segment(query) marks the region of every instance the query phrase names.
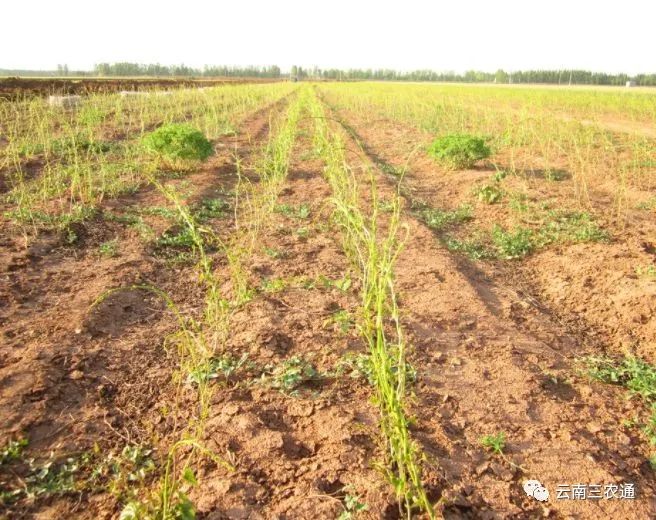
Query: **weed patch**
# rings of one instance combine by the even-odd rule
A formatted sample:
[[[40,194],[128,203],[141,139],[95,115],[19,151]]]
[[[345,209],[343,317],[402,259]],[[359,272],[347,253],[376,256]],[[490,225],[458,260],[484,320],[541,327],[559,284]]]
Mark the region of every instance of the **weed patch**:
[[[649,408],[649,416],[642,426],[642,430],[652,446],[656,446],[656,367],[636,357],[627,357],[619,360],[603,357],[588,357],[582,359],[585,373],[591,378],[597,381],[622,386],[626,388],[631,396],[639,397]],[[650,459],[655,470],[656,468],[653,463],[656,459],[656,451]]]
[[[451,211],[424,206],[419,208],[415,212],[419,219],[432,229],[438,231],[448,226],[466,222],[472,220],[472,206],[465,204]]]
[[[473,167],[477,162],[490,156],[491,152],[484,139],[479,137],[467,134],[453,134],[438,138],[432,143],[428,149],[429,155],[433,157],[451,169],[465,169]]]
[[[145,148],[158,156],[174,161],[203,161],[213,154],[213,147],[209,140],[197,129],[190,125],[179,123],[172,123],[163,126],[145,136],[142,141]]]
[[[286,360],[278,366],[272,367],[268,367],[269,375],[265,376],[268,380],[273,388],[277,388],[282,392],[291,395],[297,395],[300,387],[306,383],[320,379],[320,374],[312,364],[298,356],[295,356]]]
[[[534,233],[530,229],[524,228],[518,228],[513,231],[507,231],[497,225],[492,229],[492,239],[500,257],[506,259],[517,259],[522,258],[533,252],[536,246],[536,241]]]

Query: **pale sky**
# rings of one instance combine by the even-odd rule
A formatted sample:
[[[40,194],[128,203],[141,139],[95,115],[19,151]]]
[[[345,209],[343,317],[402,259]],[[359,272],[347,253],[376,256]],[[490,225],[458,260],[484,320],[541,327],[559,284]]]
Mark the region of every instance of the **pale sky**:
[[[368,0],[335,0],[322,2],[281,0],[109,0],[3,0],[0,6],[0,68],[54,69],[58,63],[67,63],[70,69],[88,69],[98,62],[130,61],[144,63],[179,64],[201,67],[206,64],[227,65],[279,65],[285,70],[291,65],[348,68],[388,67],[403,70],[426,68],[440,71],[546,69],[582,69],[610,72],[656,72],[656,0],[403,0],[396,2]]]

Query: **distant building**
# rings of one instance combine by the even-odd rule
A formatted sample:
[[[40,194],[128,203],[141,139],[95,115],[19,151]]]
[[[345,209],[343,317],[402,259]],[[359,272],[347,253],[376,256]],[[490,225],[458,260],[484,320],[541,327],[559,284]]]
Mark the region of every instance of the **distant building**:
[[[634,80],[630,80],[626,82],[626,87],[634,87],[636,86],[636,82]]]

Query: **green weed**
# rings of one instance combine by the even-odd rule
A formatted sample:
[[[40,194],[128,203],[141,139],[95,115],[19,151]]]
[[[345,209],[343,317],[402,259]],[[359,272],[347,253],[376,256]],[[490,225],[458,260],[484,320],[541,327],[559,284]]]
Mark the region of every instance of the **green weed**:
[[[273,248],[266,247],[265,246],[264,251],[266,255],[273,259],[284,259],[288,257],[288,253],[286,251]]]
[[[310,230],[306,227],[299,227],[295,232],[298,237],[303,240],[307,240],[310,234]]]
[[[490,156],[491,150],[486,144],[484,139],[476,136],[465,134],[451,134],[436,139],[430,146],[428,150],[429,155],[430,155],[452,169],[467,169],[473,167],[477,162]]]
[[[601,242],[609,240],[609,234],[595,223],[589,213],[583,212],[571,212],[552,210],[547,212],[545,219],[545,224],[539,229],[538,234],[537,241],[543,245],[560,242]]]
[[[22,457],[24,449],[29,443],[26,438],[22,438],[15,440],[10,440],[4,445],[0,451],[0,465],[6,464],[6,463],[18,460]]]
[[[429,227],[434,230],[438,231],[450,225],[466,222],[472,220],[472,207],[466,203],[453,210],[449,211],[423,206],[415,211],[416,215]]]
[[[517,259],[522,258],[533,252],[536,246],[534,233],[530,229],[524,228],[518,228],[513,231],[507,231],[497,225],[492,229],[492,239],[500,257],[506,259]]]
[[[188,124],[178,123],[172,123],[160,127],[143,138],[142,142],[146,150],[150,151],[161,157],[175,161],[204,161],[214,152],[213,147],[209,140],[199,130]]]
[[[211,357],[208,361],[197,366],[188,374],[188,382],[194,384],[204,384],[221,376],[227,380],[244,365],[249,355],[245,354],[238,359],[228,355],[217,357]]]
[[[487,184],[477,188],[474,192],[478,200],[487,204],[494,204],[498,202],[502,199],[503,195],[503,191],[497,182],[491,184]]]
[[[656,197],[654,197],[646,201],[639,203],[636,207],[637,209],[650,211],[648,210],[656,209]]]
[[[495,257],[495,253],[489,249],[483,241],[478,237],[475,236],[471,238],[461,239],[450,237],[446,237],[445,244],[448,250],[454,252],[462,254],[473,260],[477,260],[490,259]]]
[[[162,217],[169,220],[176,221],[178,220],[178,213],[173,209],[165,207],[157,206],[146,206],[140,208],[139,211],[141,214],[150,215],[154,215]]]
[[[271,386],[278,389],[282,392],[287,394],[294,395],[301,386],[305,383],[319,379],[320,375],[312,364],[311,364],[297,355],[286,360],[282,363],[271,370],[269,377]]]
[[[374,366],[373,368],[370,355],[364,354],[356,354],[350,353],[342,357],[337,367],[337,374],[346,373],[353,378],[364,378],[369,384],[374,385]]]
[[[192,231],[188,228],[183,228],[174,233],[167,231],[162,234],[157,240],[156,244],[160,247],[171,247],[176,248],[191,249],[194,247],[195,243],[194,237]]]
[[[308,204],[303,203],[297,207],[287,204],[280,204],[276,205],[274,211],[278,213],[282,214],[289,218],[291,218],[303,220],[309,217],[311,212],[310,207]]]
[[[265,293],[277,293],[282,291],[287,288],[288,284],[287,280],[280,278],[270,278],[264,280],[261,286],[261,290]]]
[[[635,269],[636,274],[638,277],[652,280],[656,280],[656,266],[653,264],[649,264],[645,266],[637,266]]]
[[[628,390],[631,396],[638,396],[649,406],[650,412],[645,424],[642,426],[642,430],[652,445],[656,445],[656,367],[636,357],[627,357],[623,359],[615,359],[604,357],[586,357],[581,360],[586,374],[591,378],[601,382],[623,386]],[[652,458],[656,457],[656,452]]]
[[[337,520],[352,520],[356,518],[359,514],[364,512],[368,510],[368,505],[360,501],[360,497],[356,495],[346,494],[344,497],[343,510],[338,517]]]
[[[343,334],[345,334],[350,330],[354,323],[351,314],[347,310],[341,309],[341,310],[334,312],[329,318],[324,321],[323,326],[326,327],[333,325]]]
[[[495,434],[486,435],[480,439],[480,443],[484,448],[488,449],[494,453],[502,456],[506,445],[506,436],[504,432],[500,432]]]
[[[230,209],[230,203],[220,198],[214,198],[210,199],[204,199],[195,213],[195,216],[201,223],[209,219],[219,218],[223,218],[226,216],[226,212]]]
[[[119,253],[119,244],[118,239],[114,239],[100,244],[99,249],[100,254],[105,257],[116,257]]]

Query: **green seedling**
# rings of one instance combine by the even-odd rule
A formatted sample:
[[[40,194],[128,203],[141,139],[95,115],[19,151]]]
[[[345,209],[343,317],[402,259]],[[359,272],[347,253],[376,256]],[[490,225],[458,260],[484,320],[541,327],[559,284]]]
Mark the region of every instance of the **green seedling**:
[[[309,236],[310,232],[308,228],[306,227],[300,227],[295,232],[298,237],[303,240],[307,240]]]
[[[230,203],[220,198],[214,198],[212,199],[206,199],[201,202],[200,206],[195,213],[195,216],[201,223],[209,219],[218,218],[224,218],[227,212],[230,208]]]
[[[368,510],[368,505],[360,501],[360,497],[356,495],[346,494],[344,497],[343,510],[340,514],[337,520],[353,520],[358,517],[359,514],[364,512]]]
[[[615,359],[604,357],[588,357],[581,359],[584,371],[588,377],[601,382],[623,386],[628,389],[631,396],[639,396],[650,409],[648,417],[641,429],[652,446],[656,444],[656,367],[636,357],[627,357],[623,359]],[[636,424],[639,420],[635,419],[632,423]]]
[[[472,213],[472,207],[466,204],[459,207],[454,210],[448,211],[435,208],[430,208],[424,205],[420,209],[416,211],[416,215],[429,227],[437,232],[450,225],[463,223],[469,221],[473,218]]]
[[[282,291],[287,288],[288,284],[287,280],[280,278],[271,278],[269,279],[265,279],[262,284],[261,289],[264,293],[277,293]]]
[[[353,319],[351,315],[348,311],[342,309],[333,313],[330,317],[325,320],[323,324],[324,327],[335,326],[342,334],[346,334],[353,326]]]
[[[486,435],[480,439],[480,442],[483,447],[491,451],[495,454],[502,455],[506,445],[506,436],[504,432],[500,432],[495,434]]]
[[[5,445],[0,451],[0,465],[2,465],[14,461],[18,460],[22,457],[23,453],[25,447],[27,447],[29,442],[26,438],[20,438],[20,439],[8,441]]]
[[[656,267],[653,263],[645,266],[639,266],[635,268],[636,275],[641,278],[652,280],[656,280]]]
[[[249,354],[245,353],[241,358],[237,359],[230,356],[216,357],[210,358],[207,362],[200,365],[190,372],[188,378],[188,382],[195,385],[206,383],[217,378],[222,377],[227,380],[245,364]]]
[[[495,253],[489,250],[483,241],[478,237],[474,236],[475,237],[464,239],[458,239],[451,237],[446,237],[445,244],[447,248],[450,251],[463,254],[472,260],[477,260],[490,259],[495,257]]]
[[[264,251],[266,255],[273,259],[283,259],[288,257],[288,253],[285,251],[278,249],[266,247],[265,246]]]
[[[530,229],[522,228],[518,228],[511,232],[503,229],[496,224],[492,232],[492,238],[500,257],[506,259],[520,259],[530,254],[536,248],[534,234]]]
[[[278,213],[280,213],[289,218],[299,219],[302,220],[307,219],[310,215],[311,212],[309,204],[303,203],[297,207],[287,204],[280,204],[276,205],[275,210]]]
[[[118,255],[118,251],[119,247],[118,239],[114,239],[103,243],[99,246],[99,251],[102,256],[109,257],[114,257]]]
[[[478,200],[487,204],[494,204],[498,202],[502,199],[503,195],[503,191],[498,183],[493,183],[482,186],[474,191],[475,194]]]
[[[280,390],[281,392],[293,395],[303,384],[318,379],[320,375],[312,364],[297,356],[295,356],[286,360],[271,371],[270,378],[271,386]]]

